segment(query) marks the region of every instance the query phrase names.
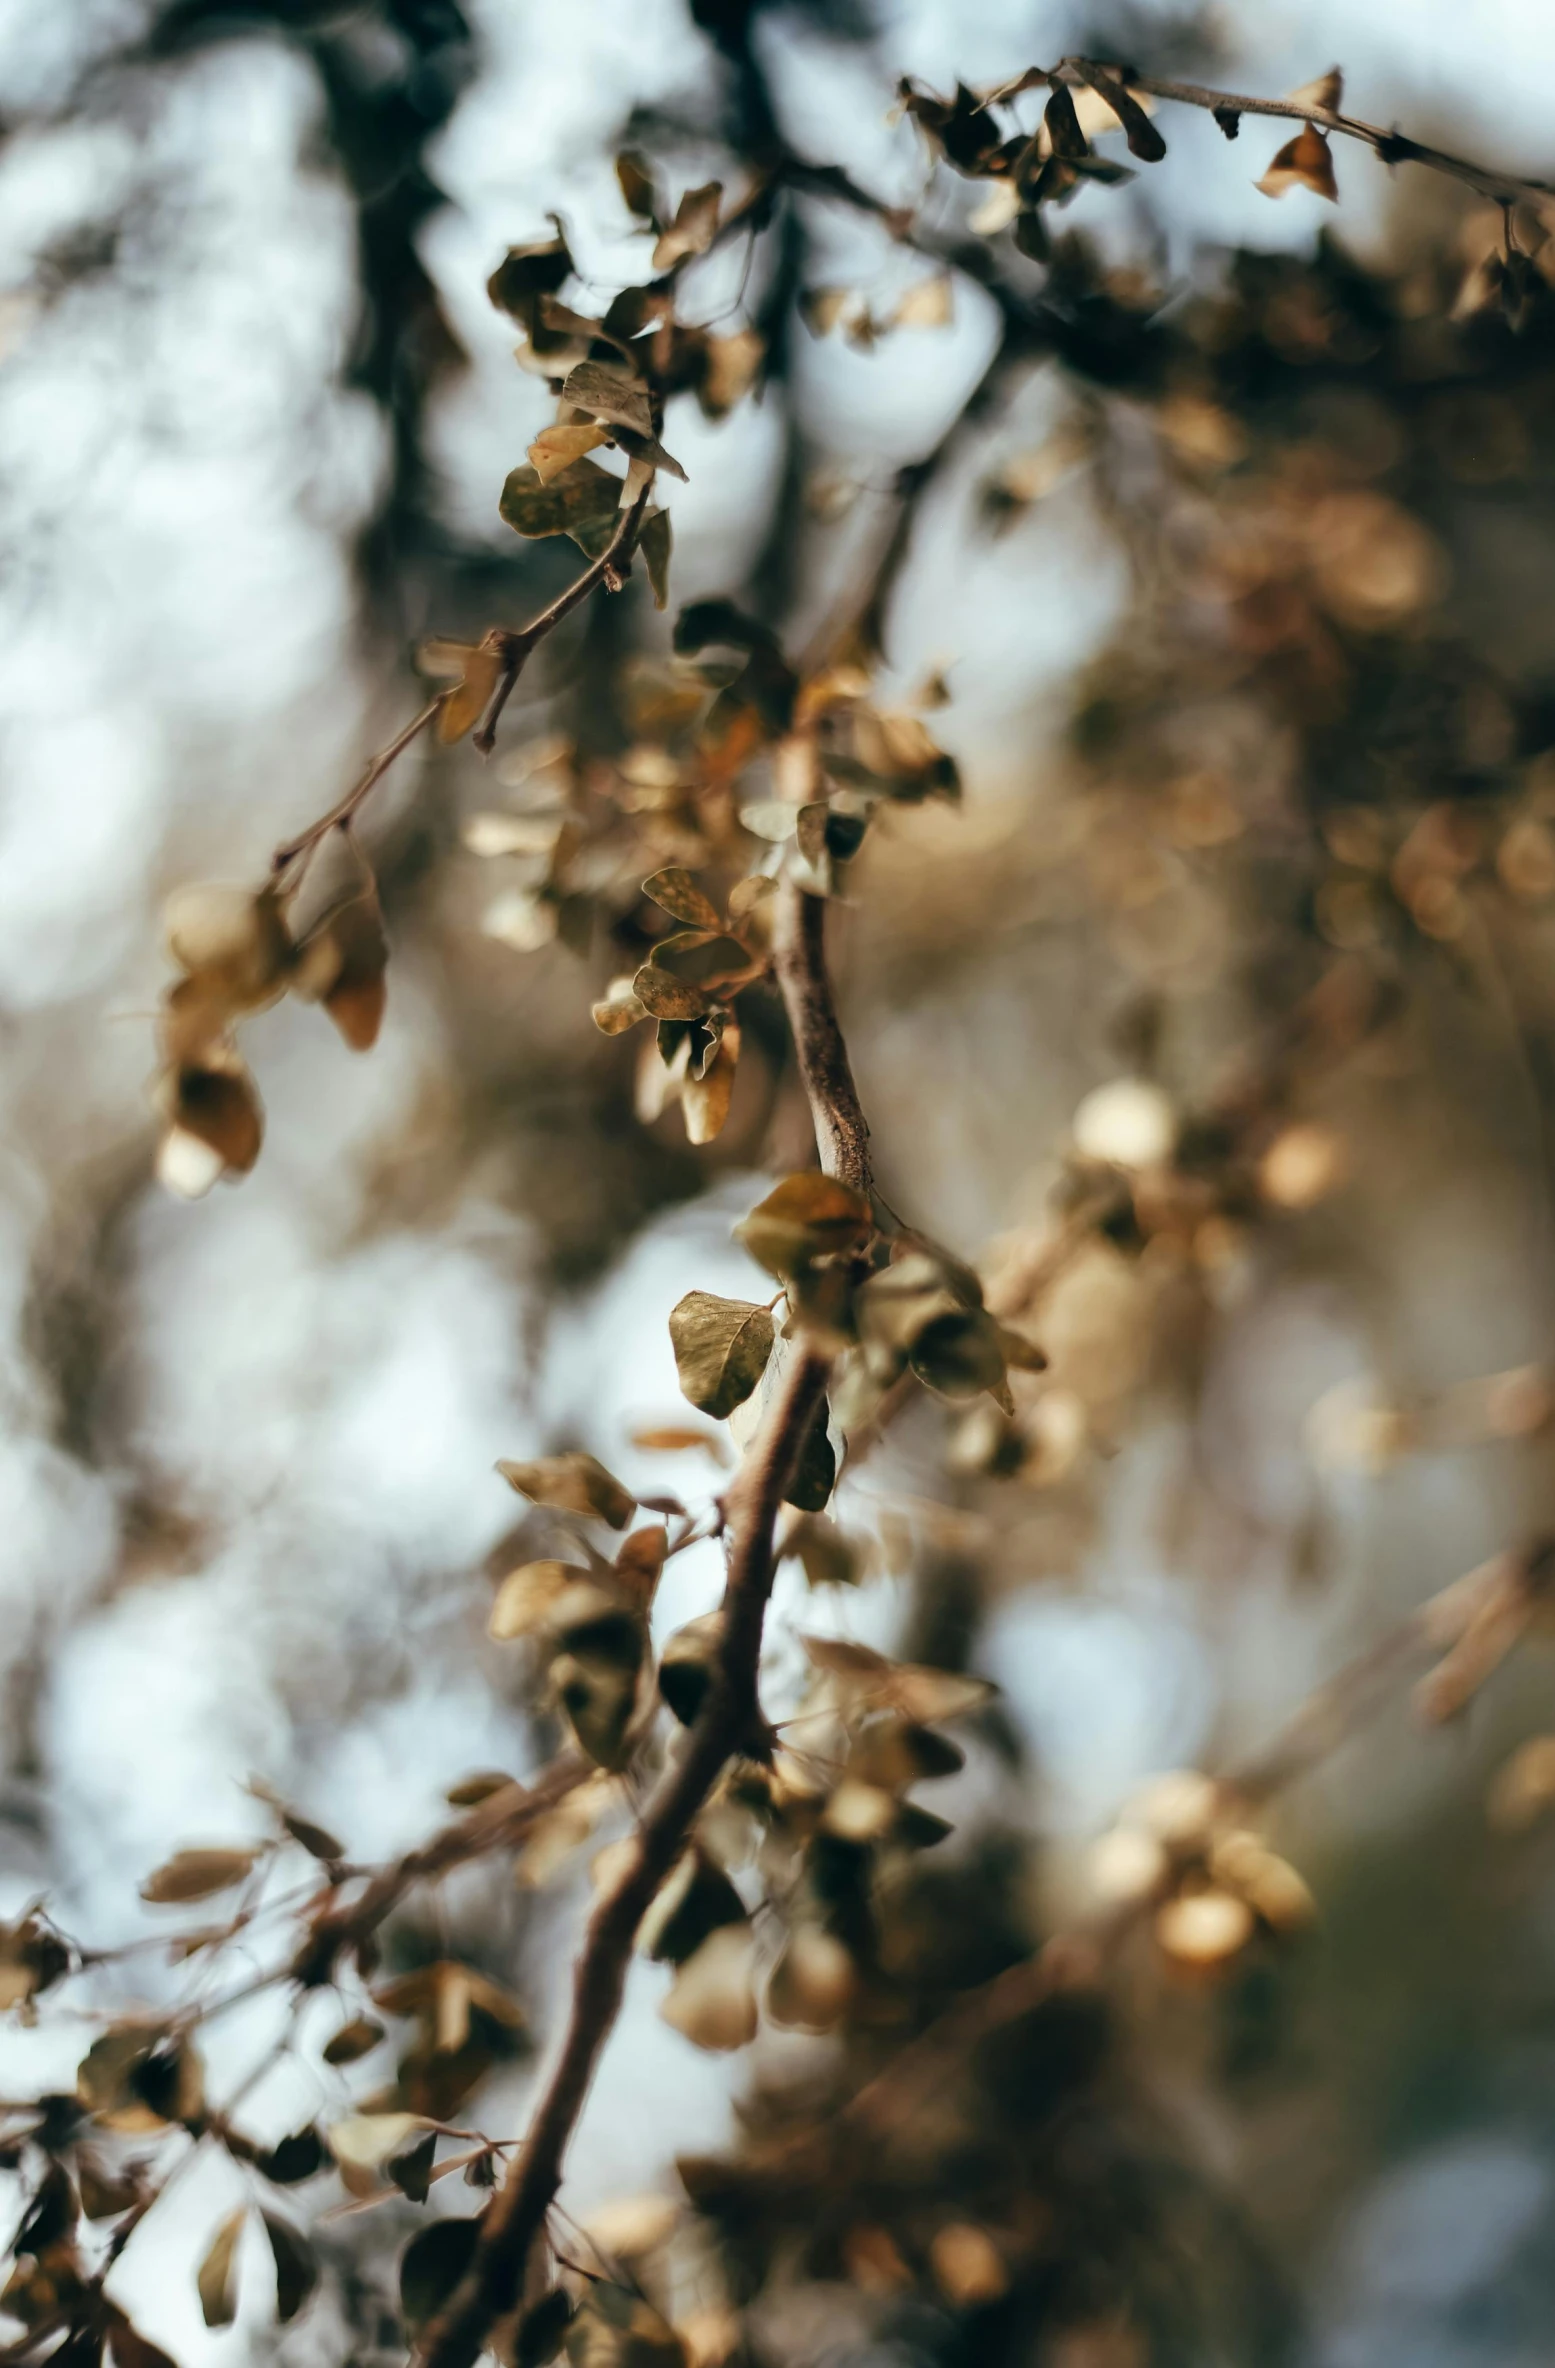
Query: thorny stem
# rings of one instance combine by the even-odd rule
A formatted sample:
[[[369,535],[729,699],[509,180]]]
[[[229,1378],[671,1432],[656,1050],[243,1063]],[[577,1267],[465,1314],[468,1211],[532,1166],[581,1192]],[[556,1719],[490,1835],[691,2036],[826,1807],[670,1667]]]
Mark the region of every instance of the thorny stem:
[[[594,1909],[575,1968],[572,2010],[562,2044],[504,2185],[484,2216],[475,2255],[464,2278],[419,2341],[422,2368],[470,2368],[497,2323],[518,2308],[533,2254],[560,2186],[566,2151],[621,2004],[636,1932],[652,1900],[686,1845],[694,1821],[731,1756],[763,1747],[756,1678],[774,1567],[774,1524],[806,1436],[823,1400],[830,1359],[801,1342],[782,1378],[726,1500],[726,1532],[733,1539],[724,1598],[722,1643],[707,1699],[678,1761],[660,1784],[638,1831],[636,1852]],[[778,972],[814,1117],[825,1172],[867,1190],[870,1176],[868,1137],[834,1010],[824,960],[824,903],[790,886],[782,891],[786,914]]]

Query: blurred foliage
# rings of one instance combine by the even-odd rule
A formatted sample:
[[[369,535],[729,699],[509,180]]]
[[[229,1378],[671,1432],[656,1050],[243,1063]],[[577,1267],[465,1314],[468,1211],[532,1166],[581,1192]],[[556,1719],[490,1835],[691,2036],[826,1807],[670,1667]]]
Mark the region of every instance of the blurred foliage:
[[[1105,67],[1053,85],[1039,129],[991,98],[903,93],[940,162],[999,195],[1003,218],[932,231],[789,147],[762,70],[753,7],[700,6],[724,76],[698,136],[727,146],[726,176],[677,191],[630,128],[617,179],[645,241],[644,279],[586,313],[565,232],[510,249],[490,288],[559,407],[502,492],[514,556],[460,551],[441,524],[425,460],[425,410],[457,356],[414,243],[437,196],[424,155],[476,60],[455,8],[183,5],[164,10],[126,71],[260,24],[306,48],[325,94],[328,149],[358,203],[363,320],[350,370],[393,420],[394,470],[360,559],[372,622],[400,643],[427,618],[469,635],[423,653],[440,682],[414,726],[444,751],[492,731],[522,666],[548,665],[558,729],[503,751],[498,801],[449,825],[445,752],[369,868],[352,831],[380,764],[249,892],[185,890],[167,916],[177,978],[162,1007],[163,1180],[191,1195],[254,1166],[262,1117],[234,1029],[287,992],[323,1004],[350,1049],[372,1048],[401,931],[445,942],[439,883],[467,855],[493,876],[483,934],[516,964],[564,948],[579,1012],[527,1066],[522,1099],[566,1093],[531,1207],[574,1272],[719,1161],[783,1175],[740,1227],[773,1306],[692,1290],[667,1316],[685,1398],[705,1422],[651,1435],[703,1478],[742,1447],[781,1333],[800,1332],[831,1356],[830,1404],[790,1475],[777,1547],[817,1589],[861,1584],[877,1560],[912,1582],[904,1659],[814,1635],[777,1726],[756,1710],[637,1938],[674,1975],[662,2013],[694,2045],[733,2052],[765,2022],[830,2044],[764,2058],[730,2158],[683,2161],[684,2210],[647,2200],[552,2242],[497,2341],[514,2361],[967,2360],[1100,2368],[1288,2358],[1300,2339],[1292,2293],[1327,2141],[1289,2181],[1224,2178],[1194,2125],[1255,2131],[1297,2091],[1357,2158],[1379,2155],[1412,2108],[1357,2056],[1408,1971],[1380,1923],[1388,1868],[1309,1883],[1267,1835],[1277,1795],[1351,1735],[1381,1680],[1425,1670],[1424,1717],[1454,1720],[1547,1612],[1551,1377],[1530,1365],[1391,1398],[1332,1393],[1309,1426],[1320,1466],[1374,1475],[1449,1446],[1526,1451],[1502,1553],[1414,1610],[1392,1642],[1255,1751],[1155,1779],[1089,1848],[1064,1897],[1004,1800],[1029,1774],[977,1660],[984,1611],[1021,1581],[1072,1571],[1100,1516],[1112,1461],[1163,1405],[1196,1411],[1212,1335],[1262,1258],[1357,1283],[1394,1184],[1377,1105],[1417,1080],[1457,1124],[1479,1108],[1487,1046],[1525,1079],[1547,1162],[1555,1071],[1555,682],[1549,652],[1555,305],[1535,206],[1421,205],[1374,268],[1326,234],[1310,256],[1237,254],[1212,283],[1178,293],[1063,223],[1068,197],[1162,152],[1153,117]],[[640,1499],[575,1442],[500,1469],[525,1506],[490,1616],[563,1748],[533,1784],[477,1770],[426,1845],[376,1869],[276,1795],[261,1844],[182,1850],[142,1886],[153,1906],[224,1903],[169,1947],[198,1970],[264,1944],[262,1987],[341,2002],[320,2060],[354,2075],[339,2116],[264,2146],[206,2095],[196,2038],[211,1996],[119,2014],[86,2051],[73,2088],[8,2105],[4,2158],[28,2188],[3,2307],[20,2326],[10,2357],[153,2368],[162,2357],[109,2297],[111,2268],[182,2159],[219,2145],[252,2183],[197,2270],[206,2325],[228,2325],[256,2213],[286,2324],[327,2285],[356,2358],[433,2330],[476,2255],[475,2219],[426,2211],[451,2172],[484,2200],[517,2142],[473,2123],[485,2082],[528,2049],[527,1981],[492,1929],[433,1930],[428,1888],[493,1855],[541,1892],[586,1851],[604,1897],[632,1857],[640,1787],[702,1713],[723,1645],[716,1613],[653,1649],[647,1618],[664,1563],[725,1528],[722,1487]],[[861,904],[883,982],[943,994],[994,932],[1080,928],[1115,1011],[1119,1071],[1076,1108],[1046,1205],[972,1262],[866,1188],[809,1167],[773,915],[783,897]],[[1076,688],[1064,778],[1008,828],[954,852],[962,774],[936,734],[954,685],[891,686],[892,607],[927,503],[971,450],[975,532],[1008,537],[1078,479],[1131,563],[1127,619]],[[665,403],[689,393],[710,420],[789,380],[795,337],[841,335],[862,349],[945,325],[964,279],[993,297],[1001,330],[982,379],[939,446],[899,474],[891,525],[824,635],[797,629],[832,523],[795,420],[783,497],[741,597],[673,600]],[[923,258],[890,305],[819,280],[809,209],[839,204]],[[22,2016],[100,1967],[36,1905],[0,1935],[0,1995]],[[1537,1736],[1495,1781],[1491,1815],[1509,1851],[1555,1801],[1550,1738]],[[423,2216],[385,2290],[385,2248],[328,2219],[309,2233],[278,2191],[336,2178],[373,2229]],[[694,318],[694,267],[736,241],[763,255],[733,326]],[[1466,1921],[1439,1866],[1400,1852],[1398,1930]],[[1018,389],[1056,363],[1065,416],[1031,445],[1005,431]],[[981,1785],[961,1833],[913,1793],[968,1764]],[[1331,195],[1326,140],[1309,124],[1270,169]],[[887,1508],[873,1523],[833,1486],[879,1450]],[[513,1119],[486,1076],[469,1088],[471,1137]],[[614,598],[637,564],[674,628]],[[602,598],[570,613],[575,544]],[[1428,2012],[1455,2030],[1464,1992],[1448,1978]],[[316,874],[344,846],[362,868],[319,892]],[[528,627],[469,619],[550,597]],[[910,1129],[889,1153],[913,1195]]]

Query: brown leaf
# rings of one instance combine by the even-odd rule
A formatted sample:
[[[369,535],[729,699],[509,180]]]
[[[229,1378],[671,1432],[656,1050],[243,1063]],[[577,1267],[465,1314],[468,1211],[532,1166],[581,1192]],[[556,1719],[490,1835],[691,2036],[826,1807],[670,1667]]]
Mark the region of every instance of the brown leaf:
[[[389,951],[376,890],[370,886],[339,909],[328,923],[328,932],[339,957],[333,981],[322,996],[323,1006],[352,1050],[367,1051],[377,1040],[386,1004],[386,968]]]
[[[591,1005],[591,1016],[596,1027],[604,1034],[613,1036],[624,1032],[648,1016],[647,1006],[640,999],[631,978],[621,977],[612,981],[604,997]]]
[[[272,999],[281,986],[292,952],[290,935],[279,899],[269,890],[258,893],[219,882],[184,886],[170,896],[164,909],[164,931],[168,951],[180,968],[237,1009]]]
[[[875,1228],[869,1198],[850,1187],[812,1170],[786,1178],[733,1231],[757,1262],[781,1280],[800,1276],[821,1257],[850,1254],[862,1248]]]
[[[611,1528],[624,1529],[637,1502],[592,1455],[577,1450],[527,1462],[500,1461],[496,1468],[513,1489],[537,1504],[603,1519]]]
[[[456,675],[456,686],[443,694],[436,722],[437,739],[446,746],[456,742],[477,725],[495,690],[502,671],[502,659],[497,651],[483,647],[438,640],[426,644],[421,654],[422,670],[435,675]]]
[[[722,1130],[731,1106],[741,1040],[738,1024],[729,1019],[724,1026],[711,1060],[698,1076],[693,1070],[683,1082],[680,1099],[689,1143],[698,1147],[712,1141]]]
[[[1314,108],[1330,114],[1336,114],[1341,107],[1343,94],[1343,74],[1339,66],[1334,66],[1317,79],[1299,87],[1287,94],[1290,104]]]
[[[645,1611],[651,1603],[666,1556],[668,1547],[668,1530],[661,1524],[632,1531],[624,1540],[617,1554],[614,1567],[618,1578],[638,1606]]]
[[[251,1075],[236,1047],[229,1043],[212,1045],[200,1063],[185,1065],[163,1077],[156,1096],[170,1128],[159,1156],[158,1170],[164,1184],[186,1197],[197,1197],[221,1172],[247,1173],[256,1162],[264,1133],[262,1110]],[[209,1157],[202,1175],[176,1148],[179,1137],[203,1147]]]
[[[1125,132],[1130,152],[1143,161],[1160,161],[1166,155],[1166,143],[1136,96],[1128,90],[1120,74],[1113,70],[1082,62],[1078,67],[1088,84],[1117,116]]]
[[[716,908],[683,867],[670,867],[654,873],[642,882],[642,892],[663,909],[692,929],[718,933],[724,926]]]
[[[513,530],[530,539],[568,533],[590,556],[597,556],[614,530],[623,482],[585,455],[544,483],[535,469],[527,464],[508,472],[499,502],[500,515]]]
[[[161,2348],[145,2337],[117,2307],[110,2304],[107,2308],[107,2344],[115,2368],[177,2368],[177,2364]]]
[[[406,2328],[413,2337],[435,2316],[461,2281],[472,2260],[479,2237],[480,2224],[478,2218],[449,2218],[433,2221],[412,2238],[401,2259],[399,2278],[400,2302]]]
[[[1278,151],[1264,175],[1256,184],[1258,189],[1272,198],[1281,197],[1294,187],[1304,187],[1321,197],[1337,203],[1338,196],[1328,139],[1314,126],[1307,123],[1296,137]]]
[[[668,606],[669,568],[672,552],[672,528],[668,511],[653,508],[649,513],[641,530],[638,544],[648,576],[655,607],[662,612]]]
[[[684,192],[672,221],[660,234],[653,251],[652,266],[656,273],[667,272],[683,259],[707,253],[718,229],[722,185],[716,181]]]
[[[336,2067],[350,2064],[370,2052],[384,2037],[384,2026],[371,2017],[358,2015],[344,2023],[324,2045],[321,2051],[324,2062]]]
[[[526,324],[536,297],[559,290],[574,268],[565,239],[559,231],[552,239],[511,248],[488,281],[486,290],[493,304]]]
[[[651,227],[657,229],[658,199],[651,168],[639,151],[625,149],[615,158],[615,170],[619,186],[629,211]]]
[[[581,457],[609,441],[605,431],[597,426],[575,424],[551,426],[542,431],[528,449],[528,456],[542,485],[546,485]]]
[[[650,391],[630,370],[621,364],[586,361],[573,367],[563,384],[562,401],[597,418],[650,438],[655,431]]]
[[[553,1559],[535,1561],[516,1568],[502,1580],[488,1622],[488,1634],[501,1642],[538,1632],[564,1588],[585,1574],[582,1567]]]
[[[181,1851],[146,1878],[140,1889],[140,1897],[151,1904],[179,1904],[203,1899],[234,1887],[248,1876],[260,1854],[256,1848],[192,1848]]]
[[[709,1008],[709,999],[699,987],[677,977],[650,960],[639,969],[632,982],[634,992],[646,1012],[657,1019],[674,1021],[691,1020],[704,1016]]]
[[[275,2265],[277,2294],[277,2317],[283,2325],[295,2317],[312,2294],[318,2280],[318,2267],[310,2244],[301,2231],[280,2215],[264,2210],[262,2217]]]
[[[694,1290],[683,1297],[670,1314],[669,1326],[680,1385],[689,1402],[716,1419],[724,1419],[751,1395],[764,1373],[773,1346],[774,1330],[771,1313],[763,1306]]]
[[[756,2035],[758,2020],[754,1983],[754,1942],[748,1925],[728,1925],[714,1930],[681,1966],[675,1981],[659,2009],[662,2019],[702,2050],[729,2053],[748,2044]]]

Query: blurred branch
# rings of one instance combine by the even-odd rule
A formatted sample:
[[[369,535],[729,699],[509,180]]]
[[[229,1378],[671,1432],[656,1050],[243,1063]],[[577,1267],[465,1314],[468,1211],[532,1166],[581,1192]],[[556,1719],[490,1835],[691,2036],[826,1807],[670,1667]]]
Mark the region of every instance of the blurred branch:
[[[1243,114],[1305,122],[1324,132],[1336,133],[1369,146],[1384,164],[1412,163],[1457,180],[1495,203],[1510,205],[1525,199],[1536,204],[1555,197],[1555,183],[1503,172],[1414,140],[1395,129],[1390,130],[1338,111],[1339,79],[1335,71],[1334,106],[1301,96],[1273,99],[1245,95],[1139,73],[1107,63],[1076,58],[1064,60],[1049,73],[1033,68],[1031,79],[1051,86],[1102,88],[1108,79],[1166,102],[1185,105],[1211,113],[1228,138],[1236,137],[1237,119]]]

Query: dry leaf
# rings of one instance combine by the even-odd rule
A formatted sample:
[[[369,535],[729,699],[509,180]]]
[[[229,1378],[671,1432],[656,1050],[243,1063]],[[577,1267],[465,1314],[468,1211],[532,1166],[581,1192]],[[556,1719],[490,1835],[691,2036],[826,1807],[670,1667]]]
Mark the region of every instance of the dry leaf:
[[[1307,123],[1296,137],[1277,152],[1264,175],[1254,186],[1272,198],[1281,197],[1293,188],[1303,187],[1333,202],[1337,202],[1338,194],[1328,139],[1313,125]]]
[[[179,1852],[148,1876],[140,1888],[141,1899],[153,1904],[180,1904],[203,1899],[234,1887],[249,1875],[260,1854],[257,1848],[191,1848]]]
[[[748,2044],[756,2035],[758,2020],[754,1983],[754,1939],[747,1924],[717,1928],[684,1963],[659,2010],[662,2018],[698,2047],[710,2052],[730,2052]]]
[[[528,457],[542,485],[547,484],[584,455],[609,442],[609,437],[601,427],[586,424],[552,425],[542,431],[528,449]]]
[[[442,695],[436,726],[438,740],[446,746],[457,742],[478,723],[495,690],[502,671],[502,659],[495,650],[436,639],[425,646],[421,655],[422,670],[434,674],[451,674],[459,677],[456,686]]]
[[[593,1456],[578,1450],[528,1462],[500,1461],[495,1468],[514,1490],[539,1505],[599,1518],[615,1529],[625,1529],[637,1502]]]
[[[667,272],[684,259],[705,254],[712,244],[718,227],[722,185],[716,181],[685,192],[673,218],[660,235],[653,251],[652,265],[655,273]]]
[[[534,1561],[514,1569],[502,1580],[488,1620],[488,1634],[501,1642],[538,1632],[566,1586],[587,1575],[582,1567],[551,1559]]]

